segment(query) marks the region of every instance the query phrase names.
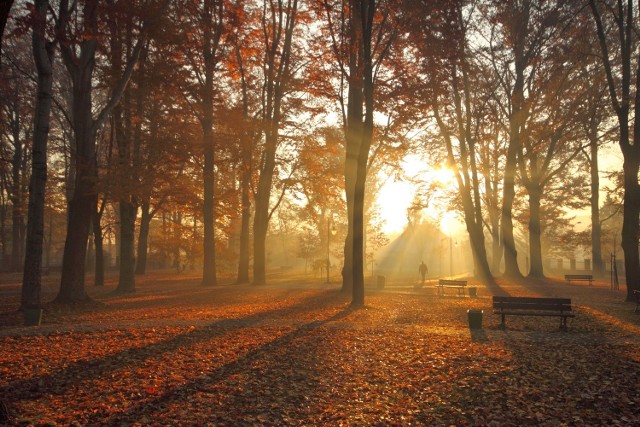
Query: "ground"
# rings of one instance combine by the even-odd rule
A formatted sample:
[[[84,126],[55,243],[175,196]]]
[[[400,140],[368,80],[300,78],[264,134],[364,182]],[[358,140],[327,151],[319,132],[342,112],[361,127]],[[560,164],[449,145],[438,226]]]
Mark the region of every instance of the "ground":
[[[412,283],[388,281],[384,290],[367,287],[366,308],[351,310],[349,297],[341,294],[337,284],[323,285],[319,279],[302,276],[272,277],[270,286],[239,285],[200,287],[198,277],[156,272],[138,280],[136,294],[114,295],[115,282],[103,288],[87,287],[96,303],[80,307],[45,306],[42,326],[24,327],[17,311],[19,294],[18,277],[0,276],[0,399],[8,409],[12,425],[227,425],[231,426],[278,425],[482,425],[505,426],[538,425],[640,425],[640,315],[634,314],[635,304],[624,302],[624,291],[611,291],[605,282],[568,284],[558,280],[511,282],[503,280],[490,290],[477,282],[478,297],[437,296],[432,282],[417,290]],[[569,320],[569,332],[560,332],[558,318],[508,317],[506,331],[499,328],[500,318],[491,312],[491,295],[499,293],[517,296],[566,296],[576,304],[576,317]],[[468,329],[467,309],[484,309],[482,330]],[[53,299],[58,279],[52,277],[44,288],[45,300]]]

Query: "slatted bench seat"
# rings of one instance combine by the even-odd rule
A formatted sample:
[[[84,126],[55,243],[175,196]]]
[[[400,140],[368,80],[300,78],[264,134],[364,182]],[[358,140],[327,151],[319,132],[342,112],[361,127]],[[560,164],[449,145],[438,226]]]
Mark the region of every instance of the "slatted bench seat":
[[[505,318],[507,315],[522,316],[551,316],[560,318],[560,330],[567,331],[567,318],[576,316],[572,312],[571,299],[567,298],[548,298],[526,297],[515,297],[493,296],[493,306],[494,314],[501,315],[501,328],[505,329]]]
[[[438,291],[438,295],[444,295],[444,288],[453,288],[457,289],[458,295],[465,296],[465,289],[467,284],[467,280],[455,280],[439,279],[438,283],[436,286]]]
[[[579,274],[568,274],[564,276],[566,281],[570,282],[573,281],[588,281],[590,286],[592,285],[593,277],[593,275]]]

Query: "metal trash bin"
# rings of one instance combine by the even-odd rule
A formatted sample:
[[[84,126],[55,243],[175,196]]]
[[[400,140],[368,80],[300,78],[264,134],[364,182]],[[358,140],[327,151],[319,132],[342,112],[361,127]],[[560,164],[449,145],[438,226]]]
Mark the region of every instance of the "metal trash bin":
[[[378,276],[377,277],[377,288],[379,289],[383,289],[385,286],[385,276],[380,275]]]
[[[469,329],[482,329],[483,310],[472,309],[468,309],[470,310],[468,310],[467,309]]]

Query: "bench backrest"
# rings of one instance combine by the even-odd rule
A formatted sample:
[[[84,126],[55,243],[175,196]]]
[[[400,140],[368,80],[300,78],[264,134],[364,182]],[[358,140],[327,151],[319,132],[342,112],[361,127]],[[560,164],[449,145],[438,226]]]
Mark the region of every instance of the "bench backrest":
[[[501,310],[536,310],[559,311],[572,311],[571,303],[571,299],[567,298],[548,298],[526,297],[511,297],[493,296],[493,308]]]
[[[460,280],[455,280],[439,279],[439,284],[442,285],[449,285],[462,286],[466,286],[467,282],[468,281]]]

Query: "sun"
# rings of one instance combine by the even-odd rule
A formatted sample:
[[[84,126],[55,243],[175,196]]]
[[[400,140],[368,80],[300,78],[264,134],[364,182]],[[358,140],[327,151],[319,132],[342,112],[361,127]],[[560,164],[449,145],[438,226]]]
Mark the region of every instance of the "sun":
[[[409,180],[398,180],[388,179],[380,190],[376,198],[376,203],[381,217],[384,221],[383,230],[387,235],[392,236],[402,233],[408,224],[407,213],[413,202],[421,186]],[[454,172],[443,164],[434,167],[418,156],[408,155],[402,160],[401,167],[407,176],[414,177],[419,181],[436,184],[436,186],[446,189],[451,189],[455,187],[455,177]],[[438,222],[438,218],[442,218],[446,213],[443,206],[434,205],[429,207],[426,213],[434,222]]]
[[[389,181],[382,187],[377,196],[376,203],[378,205],[381,218],[384,220],[383,231],[386,234],[392,236],[401,233],[405,228],[408,222],[407,217],[407,211],[413,201],[416,189],[414,185],[405,181]]]
[[[455,185],[455,175],[454,171],[448,168],[444,163],[431,171],[430,174],[433,178],[433,180],[437,181],[443,188],[449,188]]]

